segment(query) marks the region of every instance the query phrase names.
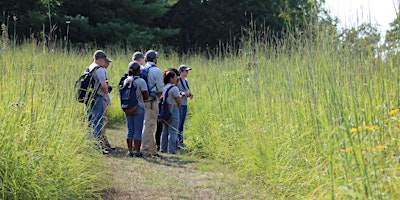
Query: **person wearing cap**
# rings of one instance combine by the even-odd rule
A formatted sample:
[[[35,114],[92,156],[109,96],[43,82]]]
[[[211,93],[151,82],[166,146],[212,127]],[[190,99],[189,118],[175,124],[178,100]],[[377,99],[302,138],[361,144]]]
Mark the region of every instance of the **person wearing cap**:
[[[193,95],[190,91],[190,90],[187,78],[190,68],[185,65],[181,65],[178,69],[180,75],[177,84],[180,92],[181,100],[181,106],[179,110],[180,114],[179,124],[178,128],[179,132],[178,137],[178,148],[181,149],[185,147],[185,145],[183,141],[183,137],[184,125],[186,117],[188,110],[188,98],[192,99]]]
[[[141,146],[142,132],[145,113],[144,100],[147,100],[148,96],[147,85],[144,79],[140,78],[140,63],[136,61],[128,63],[128,72],[123,75],[119,83],[120,88],[132,85],[132,83],[136,85],[136,95],[138,103],[138,107],[134,112],[130,113],[124,113],[126,118],[127,132],[126,138],[128,150],[127,155],[129,157],[142,157],[142,154],[140,150]],[[135,151],[136,152],[132,151],[134,146]]]
[[[156,148],[158,152],[160,150],[161,140],[161,136],[163,127],[163,123],[161,121],[157,121],[157,123],[155,135]],[[174,68],[168,68],[167,71],[173,71],[179,78],[179,73],[178,69]]]
[[[98,141],[100,145],[104,148],[105,144],[103,143],[108,143],[108,141],[102,141],[102,130],[105,129],[105,118],[107,106],[111,104],[109,93],[112,87],[109,87],[108,80],[107,69],[109,65],[112,60],[107,57],[106,53],[102,50],[96,50],[93,56],[93,63],[87,67],[86,71],[90,71],[95,70],[93,73],[94,84],[94,88],[96,92],[88,108],[89,116],[88,114],[89,127],[91,127],[93,135]],[[108,150],[103,150],[103,154],[108,154]],[[98,65],[100,68],[95,69]]]
[[[145,63],[145,58],[142,52],[135,52],[132,57],[132,61],[137,61],[141,66],[142,67]]]
[[[156,129],[158,110],[158,101],[162,94],[164,86],[163,79],[162,71],[158,68],[157,64],[158,56],[157,52],[153,50],[148,50],[145,55],[146,64],[145,64],[144,68],[148,68],[147,87],[148,85],[149,97],[145,102],[145,118],[143,131],[142,138],[142,145],[141,150],[144,155],[152,157],[155,156],[160,156],[156,152],[155,138],[154,134]]]

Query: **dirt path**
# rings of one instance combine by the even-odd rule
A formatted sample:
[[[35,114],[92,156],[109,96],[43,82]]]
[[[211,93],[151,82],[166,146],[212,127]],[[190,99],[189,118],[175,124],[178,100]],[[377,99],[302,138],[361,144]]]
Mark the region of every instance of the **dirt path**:
[[[162,158],[129,158],[125,156],[127,150],[125,142],[125,128],[121,127],[116,129],[107,129],[107,135],[111,143],[116,146],[116,150],[104,158],[109,169],[111,180],[110,192],[102,197],[105,199],[113,199],[117,200],[134,199],[158,199],[162,200],[179,199],[262,199],[251,186],[248,180],[240,179],[227,172],[223,168],[223,166],[218,166],[206,160],[188,156],[184,152],[180,152],[176,155],[161,154]]]

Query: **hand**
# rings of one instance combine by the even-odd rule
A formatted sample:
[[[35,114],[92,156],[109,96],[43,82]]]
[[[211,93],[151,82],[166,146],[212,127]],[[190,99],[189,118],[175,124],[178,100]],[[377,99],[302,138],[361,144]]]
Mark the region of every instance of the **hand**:
[[[191,100],[193,98],[193,94],[191,93],[187,93],[187,98],[188,96]]]

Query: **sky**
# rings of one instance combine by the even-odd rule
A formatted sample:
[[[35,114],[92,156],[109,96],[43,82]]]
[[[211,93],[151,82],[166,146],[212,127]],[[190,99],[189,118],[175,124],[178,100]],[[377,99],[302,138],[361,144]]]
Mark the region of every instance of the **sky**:
[[[339,27],[344,27],[348,28],[352,27],[356,27],[364,22],[370,22],[373,24],[379,24],[379,30],[383,36],[385,34],[386,30],[390,29],[389,23],[393,21],[396,17],[396,13],[398,12],[398,7],[400,0],[326,0],[325,8],[329,10],[332,16],[336,17],[340,20]]]

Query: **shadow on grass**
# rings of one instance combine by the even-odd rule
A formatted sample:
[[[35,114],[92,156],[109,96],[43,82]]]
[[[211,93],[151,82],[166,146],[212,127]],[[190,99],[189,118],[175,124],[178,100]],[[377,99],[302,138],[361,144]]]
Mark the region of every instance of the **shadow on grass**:
[[[150,163],[167,166],[174,167],[184,168],[187,166],[186,165],[195,163],[195,161],[191,159],[187,158],[184,157],[184,154],[188,151],[184,150],[180,150],[175,154],[170,154],[160,153],[158,152],[159,157],[135,157],[131,158],[127,157],[127,148],[115,147],[115,150],[110,151],[110,153],[108,156],[116,158],[133,159],[142,159]]]

